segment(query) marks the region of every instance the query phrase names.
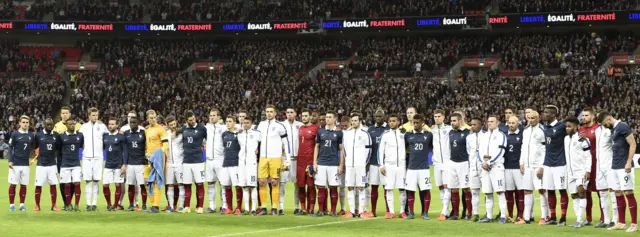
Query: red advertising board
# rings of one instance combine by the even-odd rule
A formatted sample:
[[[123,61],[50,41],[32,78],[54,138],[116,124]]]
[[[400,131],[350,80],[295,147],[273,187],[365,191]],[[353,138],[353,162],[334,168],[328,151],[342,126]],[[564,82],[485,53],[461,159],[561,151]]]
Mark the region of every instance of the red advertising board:
[[[469,67],[473,68],[482,67],[490,67],[500,58],[496,57],[492,57],[490,58],[467,58],[463,59],[464,61],[464,67]],[[481,67],[480,64],[483,63],[483,64]]]
[[[194,70],[197,71],[217,71],[221,70],[225,63],[221,62],[195,62],[194,65]]]
[[[622,65],[637,64],[637,63],[640,58],[640,57],[636,56],[622,55],[615,55],[614,57],[613,55],[612,64],[615,65]]]
[[[73,71],[84,70],[93,71],[98,69],[100,64],[101,63],[95,62],[64,62],[63,66],[65,70]]]

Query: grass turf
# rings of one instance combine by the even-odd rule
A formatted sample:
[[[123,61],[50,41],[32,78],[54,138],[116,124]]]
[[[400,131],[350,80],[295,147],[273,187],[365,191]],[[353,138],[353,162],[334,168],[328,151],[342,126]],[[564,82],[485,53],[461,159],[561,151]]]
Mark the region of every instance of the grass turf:
[[[140,212],[106,212],[105,201],[101,191],[98,204],[99,212],[62,212],[56,213],[49,211],[50,205],[49,188],[44,186],[41,201],[42,212],[32,212],[34,205],[34,184],[35,166],[31,167],[31,184],[28,188],[26,202],[27,212],[9,212],[8,205],[7,160],[0,160],[0,191],[0,203],[4,203],[5,209],[0,211],[0,236],[138,236],[143,235],[158,236],[187,236],[191,237],[228,236],[262,236],[266,235],[289,236],[412,236],[425,235],[482,236],[572,236],[576,235],[587,236],[612,236],[637,235],[620,231],[612,232],[590,226],[579,229],[551,226],[500,224],[495,223],[481,224],[464,221],[450,221],[440,222],[436,220],[442,207],[438,197],[438,190],[432,190],[432,199],[430,213],[432,220],[426,221],[419,218],[420,203],[416,202],[417,218],[409,221],[400,219],[390,220],[383,219],[384,205],[382,190],[379,191],[377,218],[365,220],[328,217],[315,218],[308,216],[293,216],[293,184],[287,184],[286,207],[286,215],[257,217],[249,216],[223,216],[218,213],[205,215],[168,213],[162,213],[154,215]],[[597,197],[594,193],[593,219],[597,222],[599,215]],[[568,224],[573,224],[575,220],[572,203],[569,203]],[[535,218],[539,220],[539,204],[536,198],[535,209]],[[84,192],[79,207],[84,211],[85,201]],[[62,199],[58,194],[58,207],[62,207]],[[499,211],[497,203],[494,208],[494,216]],[[640,175],[636,175],[636,184],[640,184]],[[483,205],[479,213],[486,213]],[[398,210],[398,199],[396,194],[396,210]],[[560,213],[559,196],[557,212]],[[16,197],[16,209],[20,198]],[[205,208],[209,205],[205,196]],[[163,197],[162,205],[167,204]],[[114,190],[112,186],[111,191],[113,196]]]

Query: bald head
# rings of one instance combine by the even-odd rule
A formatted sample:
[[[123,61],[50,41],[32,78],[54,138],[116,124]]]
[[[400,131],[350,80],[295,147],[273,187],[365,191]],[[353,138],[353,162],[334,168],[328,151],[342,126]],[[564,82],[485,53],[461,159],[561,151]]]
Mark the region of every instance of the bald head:
[[[514,132],[518,129],[519,120],[516,116],[512,116],[508,119],[507,123],[509,130],[509,131]]]

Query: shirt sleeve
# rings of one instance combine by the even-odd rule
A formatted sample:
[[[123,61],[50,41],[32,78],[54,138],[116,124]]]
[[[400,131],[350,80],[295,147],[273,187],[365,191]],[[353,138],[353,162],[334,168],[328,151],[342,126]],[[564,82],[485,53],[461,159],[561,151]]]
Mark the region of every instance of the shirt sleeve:
[[[631,134],[631,130],[629,126],[625,123],[620,123],[620,128],[618,129],[618,133],[624,138],[625,138]]]
[[[342,131],[338,131],[337,141],[339,145],[342,144],[343,144],[343,133]]]
[[[321,131],[318,131],[317,135],[316,133],[316,138],[315,140],[316,144],[320,144],[321,142],[320,138],[321,136]]]

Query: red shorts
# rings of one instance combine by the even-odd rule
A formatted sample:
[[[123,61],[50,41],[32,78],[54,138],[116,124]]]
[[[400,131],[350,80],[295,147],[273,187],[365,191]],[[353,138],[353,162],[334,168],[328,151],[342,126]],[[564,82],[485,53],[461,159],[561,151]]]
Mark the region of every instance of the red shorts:
[[[307,173],[307,167],[313,164],[311,164],[300,162],[297,163],[296,172],[296,179],[298,187],[303,187],[308,186],[310,187],[314,185],[314,178]]]

